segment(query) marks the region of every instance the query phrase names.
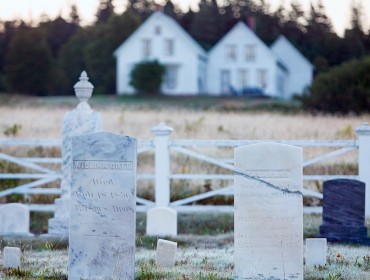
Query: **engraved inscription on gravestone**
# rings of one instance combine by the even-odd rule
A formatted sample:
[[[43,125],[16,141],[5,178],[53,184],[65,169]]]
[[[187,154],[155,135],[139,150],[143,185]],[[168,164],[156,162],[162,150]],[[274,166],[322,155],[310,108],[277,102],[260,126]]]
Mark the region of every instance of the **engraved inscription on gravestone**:
[[[83,279],[95,280],[134,279],[135,232],[136,210],[136,139],[129,137],[106,132],[96,133],[73,137],[72,142],[72,174],[70,216],[69,251],[69,274],[68,279],[74,280]]]
[[[302,148],[274,143],[261,143],[236,148],[234,152],[235,164],[234,189],[234,203],[235,207],[234,220],[235,272],[235,279],[303,279],[303,209],[302,186]]]

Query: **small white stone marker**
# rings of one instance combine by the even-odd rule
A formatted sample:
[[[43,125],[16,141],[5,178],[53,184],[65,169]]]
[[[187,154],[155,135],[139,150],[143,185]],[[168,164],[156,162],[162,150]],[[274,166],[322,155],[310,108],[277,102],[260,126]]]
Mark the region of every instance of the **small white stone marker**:
[[[3,256],[3,267],[6,268],[14,268],[21,267],[21,252],[20,248],[16,247],[4,247]]]
[[[171,267],[175,265],[175,259],[177,248],[177,243],[175,242],[170,241],[161,239],[158,239],[157,243],[156,258],[156,262],[158,266],[162,266]]]
[[[166,236],[177,236],[177,213],[174,209],[167,207],[156,207],[147,211],[147,222],[146,231],[147,235]]]
[[[306,266],[320,265],[324,265],[326,264],[327,252],[327,239],[325,238],[307,238],[306,240],[305,253],[305,262]]]

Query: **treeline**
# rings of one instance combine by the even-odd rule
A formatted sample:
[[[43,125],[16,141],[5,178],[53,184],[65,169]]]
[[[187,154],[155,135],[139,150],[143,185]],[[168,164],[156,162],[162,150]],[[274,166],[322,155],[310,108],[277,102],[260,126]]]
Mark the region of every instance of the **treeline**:
[[[35,25],[19,20],[0,22],[0,92],[12,92],[33,95],[65,95],[73,93],[73,88],[82,70],[86,70],[95,87],[95,93],[104,94],[115,94],[115,60],[112,52],[154,11],[160,8],[165,13],[176,19],[185,30],[208,51],[239,20],[245,21],[268,46],[282,33],[314,64],[317,73],[322,73],[349,60],[362,58],[370,54],[370,30],[365,30],[362,18],[362,6],[351,6],[351,21],[342,38],[337,35],[321,1],[316,5],[312,5],[307,15],[298,1],[293,0],[288,10],[282,4],[277,10],[272,12],[268,4],[263,0],[256,1],[248,0],[224,0],[220,6],[216,0],[200,0],[198,11],[183,11],[169,0],[161,8],[152,0],[129,0],[122,14],[115,14],[113,0],[101,0],[96,15],[96,20],[91,26],[81,26],[79,14],[76,6],[71,4],[69,17],[65,18],[60,16],[55,19],[44,17]]]

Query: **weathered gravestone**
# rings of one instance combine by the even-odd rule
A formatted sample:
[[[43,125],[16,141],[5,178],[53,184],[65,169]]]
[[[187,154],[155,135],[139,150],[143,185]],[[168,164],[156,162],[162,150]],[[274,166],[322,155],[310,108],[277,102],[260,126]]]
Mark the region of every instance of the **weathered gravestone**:
[[[106,132],[96,133],[73,137],[72,142],[72,170],[69,243],[69,280],[87,279],[92,280],[134,279],[135,230],[136,214],[136,165],[137,161],[136,150],[136,139]]]
[[[259,143],[235,148],[234,153],[235,165],[234,188],[234,204],[235,210],[234,215],[235,279],[303,279],[303,208],[302,185],[302,149],[298,147],[274,143]]]
[[[365,184],[362,182],[357,180],[343,179],[324,181],[323,194],[323,222],[320,228],[320,236],[327,238],[329,242],[358,243],[370,244],[370,240],[367,233],[367,228],[365,225]]]
[[[308,238],[306,239],[305,250],[305,262],[306,266],[321,265],[323,265],[322,266],[326,264],[327,252],[327,239],[325,238]]]
[[[6,268],[16,268],[21,267],[21,252],[20,248],[16,247],[4,247],[3,254],[3,267]]]
[[[147,235],[168,236],[177,236],[177,211],[171,208],[167,207],[155,207],[147,211],[147,216],[146,233]]]
[[[19,203],[9,203],[0,207],[0,235],[21,235],[30,236],[34,235],[29,232],[30,222],[30,212],[27,206]]]
[[[102,121],[99,113],[92,110],[88,103],[88,101],[92,94],[94,86],[88,81],[89,79],[85,71],[83,71],[79,79],[80,81],[76,83],[74,87],[76,96],[80,101],[78,105],[74,110],[67,112],[64,118],[62,129],[62,174],[61,189],[62,193],[61,197],[55,200],[55,213],[54,218],[49,219],[48,230],[48,234],[51,235],[68,236],[70,191],[72,167],[71,153],[72,147],[72,137],[75,136],[93,132],[102,131],[103,127]]]
[[[177,248],[177,243],[175,242],[170,241],[161,239],[158,239],[157,243],[156,256],[156,264],[159,266],[164,266],[171,267],[175,265],[175,261]]]

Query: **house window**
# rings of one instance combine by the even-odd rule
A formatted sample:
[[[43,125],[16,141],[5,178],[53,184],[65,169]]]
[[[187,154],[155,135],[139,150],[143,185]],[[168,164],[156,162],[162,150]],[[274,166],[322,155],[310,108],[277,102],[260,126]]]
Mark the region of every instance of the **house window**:
[[[164,51],[165,55],[170,56],[174,55],[174,40],[172,39],[165,39],[164,44]]]
[[[155,32],[153,32],[157,35],[160,35],[161,33],[161,26],[155,26]]]
[[[226,60],[229,61],[236,61],[236,46],[234,45],[226,45]]]
[[[247,88],[248,84],[248,71],[245,69],[240,69],[238,72],[239,89],[243,92],[243,90]]]
[[[229,70],[221,70],[221,80],[220,78],[221,84],[221,93],[224,94],[230,93],[231,86],[230,83],[231,79],[231,75]]]
[[[177,87],[178,77],[178,66],[176,65],[167,65],[166,67],[166,71],[164,81],[164,85],[166,89],[174,89]]]
[[[146,57],[150,56],[151,54],[151,40],[149,39],[143,39],[142,42],[142,48],[143,56]]]
[[[265,69],[259,69],[258,72],[258,85],[262,90],[263,88],[263,90],[267,88],[267,70]]]
[[[256,46],[254,45],[246,45],[245,48],[245,57],[246,61],[255,61],[256,57]]]

